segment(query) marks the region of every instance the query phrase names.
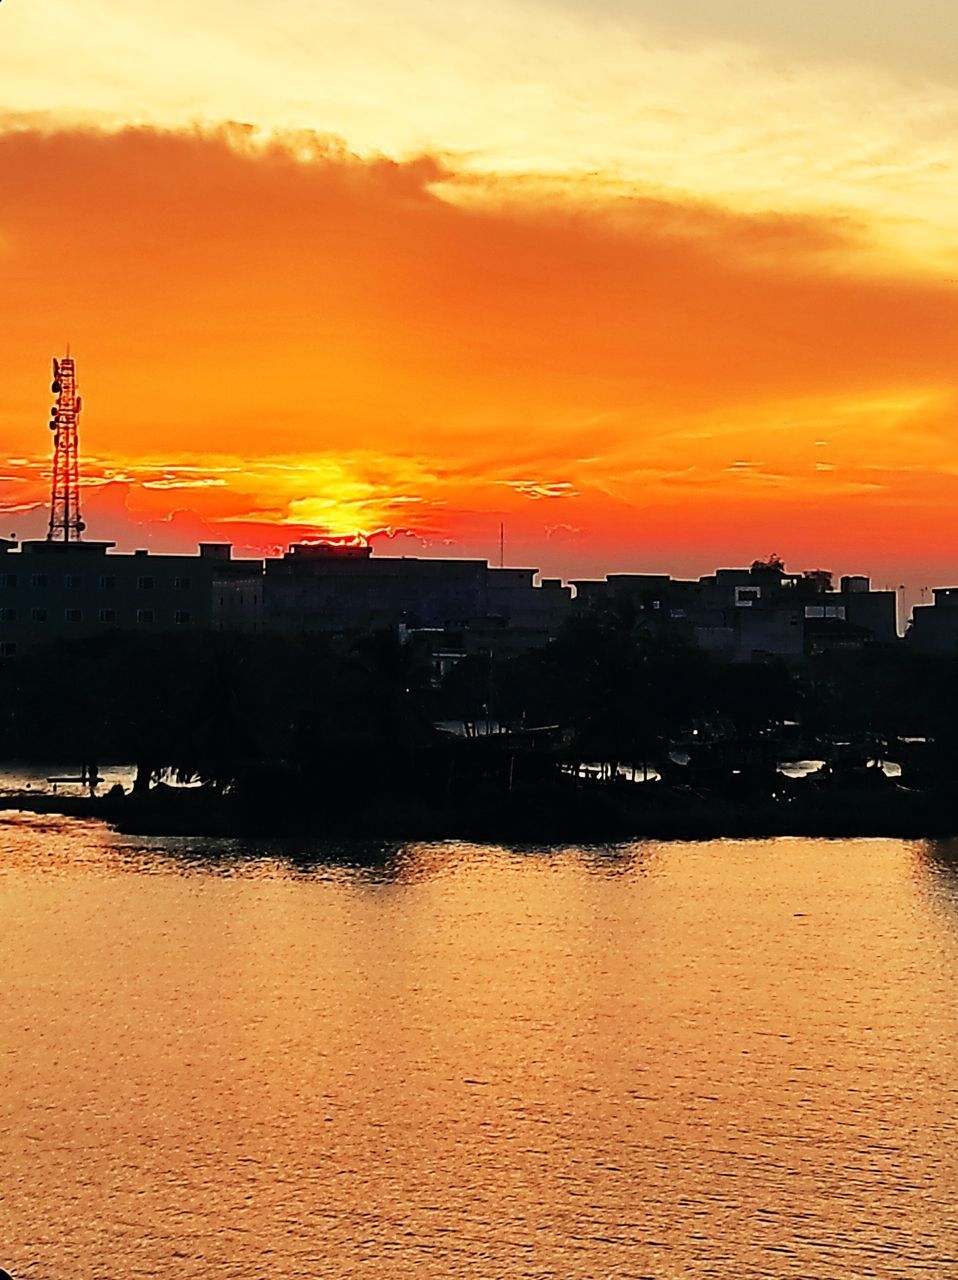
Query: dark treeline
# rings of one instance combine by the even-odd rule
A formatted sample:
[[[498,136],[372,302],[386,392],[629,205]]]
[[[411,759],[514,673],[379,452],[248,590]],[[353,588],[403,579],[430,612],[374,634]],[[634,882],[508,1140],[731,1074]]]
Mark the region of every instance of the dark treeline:
[[[557,722],[574,730],[574,757],[621,764],[659,759],[666,744],[698,727],[720,736],[751,737],[774,734],[790,723],[807,737],[934,738],[942,751],[949,749],[958,723],[958,657],[919,655],[903,644],[821,654],[797,664],[778,661],[731,663],[680,642],[655,636],[627,609],[574,617],[553,644],[502,662],[479,656],[461,662],[446,681],[444,699],[449,714],[473,716],[487,694],[491,713],[509,721]]]
[[[363,832],[391,826],[432,835],[494,830],[496,814],[506,827],[583,832],[668,827],[641,817],[747,803],[759,812],[762,805],[801,807],[811,797],[774,770],[782,756],[833,756],[864,765],[871,756],[901,760],[904,775],[894,790],[944,797],[958,771],[958,658],[915,655],[905,644],[825,654],[797,663],[732,664],[656,635],[623,610],[574,617],[552,644],[511,657],[464,656],[437,687],[430,655],[386,632],[348,640],[321,636],[219,632],[110,637],[58,643],[0,667],[0,755],[9,760],[135,763],[139,793],[163,777],[202,781],[236,824],[259,829],[293,826]],[[627,789],[588,787],[579,766],[591,766],[596,777],[620,778],[624,771],[659,770],[663,780]],[[451,719],[476,726],[474,736],[454,735],[438,727]],[[676,749],[695,744],[684,771],[673,764]],[[860,772],[845,783],[878,782],[878,774]],[[708,769],[695,753],[711,751]]]

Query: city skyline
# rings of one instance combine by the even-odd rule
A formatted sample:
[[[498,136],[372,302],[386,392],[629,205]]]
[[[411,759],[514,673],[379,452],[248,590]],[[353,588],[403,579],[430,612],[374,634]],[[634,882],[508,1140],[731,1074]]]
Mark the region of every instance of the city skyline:
[[[847,0],[822,19],[785,5],[501,3],[452,15],[421,0],[401,12],[366,0],[347,16],[286,0],[255,28],[229,19],[236,7],[100,3],[94,16],[46,0],[3,6],[0,33],[11,69],[0,89],[0,261],[6,283],[0,419],[2,533],[41,536],[48,498],[47,360],[72,340],[87,406],[81,444],[90,535],[172,551],[217,536],[259,553],[320,533],[366,532],[379,550],[496,558],[502,521],[508,560],[569,577],[631,569],[694,573],[776,551],[800,569],[841,564],[917,593],[953,577],[955,341],[958,310],[953,232],[955,94],[947,8],[919,4],[908,30]],[[48,53],[53,28],[76,53],[66,72]]]

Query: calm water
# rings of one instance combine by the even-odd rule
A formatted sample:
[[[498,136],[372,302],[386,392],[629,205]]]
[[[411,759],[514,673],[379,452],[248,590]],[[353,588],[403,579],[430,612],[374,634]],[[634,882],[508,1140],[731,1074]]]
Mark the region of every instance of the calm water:
[[[332,864],[321,849],[243,851],[226,844],[204,865],[189,842],[129,840],[94,825],[6,816],[0,823],[0,1261],[20,1280],[155,1277],[576,1278],[958,1276],[958,874],[947,847],[887,841],[676,844],[546,853],[455,845],[407,846],[369,868]]]

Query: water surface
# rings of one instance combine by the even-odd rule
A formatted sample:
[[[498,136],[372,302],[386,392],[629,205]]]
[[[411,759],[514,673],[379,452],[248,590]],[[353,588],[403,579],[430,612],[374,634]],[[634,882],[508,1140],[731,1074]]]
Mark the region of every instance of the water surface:
[[[876,840],[715,842],[533,852],[455,844],[353,849],[128,839],[94,823],[4,815],[0,827],[0,1262],[19,1280],[156,1277],[372,1277],[388,1280],[538,1278],[958,1276],[958,872],[949,846]]]

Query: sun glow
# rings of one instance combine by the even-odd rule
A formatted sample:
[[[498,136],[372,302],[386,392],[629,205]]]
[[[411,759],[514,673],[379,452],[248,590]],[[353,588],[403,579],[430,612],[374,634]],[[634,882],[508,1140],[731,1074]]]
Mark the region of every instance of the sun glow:
[[[382,532],[443,553],[495,554],[501,523],[513,554],[557,573],[711,559],[789,543],[799,555],[890,560],[880,537],[893,519],[899,531],[894,557],[915,560],[930,540],[943,558],[958,551],[948,511],[956,499],[954,354],[958,328],[952,213],[958,193],[958,94],[942,69],[931,27],[899,64],[879,16],[855,58],[850,0],[836,0],[828,19],[842,56],[823,57],[814,30],[797,14],[794,49],[771,39],[769,21],[689,24],[686,7],[648,2],[641,22],[627,5],[521,0],[452,7],[410,0],[401,16],[383,0],[359,0],[348,12],[279,0],[266,24],[236,21],[235,7],[97,0],[96,22],[62,0],[2,7],[5,74],[0,90],[0,304],[6,339],[0,397],[0,507],[27,533],[42,524],[49,463],[41,449],[47,357],[73,336],[87,402],[82,443],[89,512],[104,536],[166,545],[216,535],[269,547],[299,536]],[[75,67],[49,66],[48,31],[74,43]],[[48,304],[65,245],[70,286]]]

